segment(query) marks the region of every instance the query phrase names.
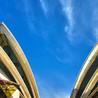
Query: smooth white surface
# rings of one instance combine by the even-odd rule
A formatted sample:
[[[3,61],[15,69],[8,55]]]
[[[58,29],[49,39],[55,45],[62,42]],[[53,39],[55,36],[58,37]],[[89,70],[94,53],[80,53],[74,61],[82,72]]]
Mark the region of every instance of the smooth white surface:
[[[19,90],[16,90],[11,97],[12,98],[19,98],[20,95]]]
[[[0,80],[7,80],[8,82],[8,80],[1,72],[0,74]]]

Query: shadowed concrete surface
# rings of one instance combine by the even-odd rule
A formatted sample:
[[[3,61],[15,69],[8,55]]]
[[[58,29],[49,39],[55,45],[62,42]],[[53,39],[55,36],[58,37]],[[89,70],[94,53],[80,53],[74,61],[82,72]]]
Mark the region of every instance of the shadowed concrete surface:
[[[75,91],[74,89],[70,98],[98,98],[98,87],[97,89],[91,92],[90,90],[88,93],[84,93],[81,97],[76,97],[75,94],[76,94],[78,90],[75,89]]]

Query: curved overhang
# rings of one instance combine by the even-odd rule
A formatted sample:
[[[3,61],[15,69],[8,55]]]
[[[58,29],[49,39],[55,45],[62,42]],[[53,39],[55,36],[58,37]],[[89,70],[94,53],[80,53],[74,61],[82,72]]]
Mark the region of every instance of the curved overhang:
[[[91,79],[89,81],[83,92],[81,96],[81,98],[87,98],[94,87],[98,81],[98,70],[97,68],[93,75]]]
[[[78,98],[77,95],[77,94],[81,88],[81,86],[83,82],[85,77],[89,72],[88,71],[92,69],[89,69],[93,66],[92,65],[94,62],[98,54],[98,44],[96,44],[96,45],[92,51],[91,51],[90,55],[89,55],[84,63],[79,75],[78,76],[78,77],[75,84],[73,91],[71,95],[71,98]]]
[[[1,22],[0,27],[0,33],[1,31],[3,35],[4,33],[4,37],[5,36],[7,40],[9,45],[10,45],[11,50],[12,48],[12,53],[13,51],[20,64],[22,68],[22,70],[23,70],[26,77],[26,79],[28,82],[30,86],[30,88],[32,92],[34,98],[39,98],[39,95],[36,83],[34,77],[34,76],[31,69],[29,64],[20,46],[10,31],[3,22],[2,24]],[[26,97],[29,98],[31,97]]]
[[[20,88],[25,98],[31,98],[30,94],[23,80],[15,66],[9,57],[6,53],[2,48],[1,46],[0,49],[0,61],[3,62],[6,67],[12,75],[14,78],[17,84],[18,83],[20,86]]]

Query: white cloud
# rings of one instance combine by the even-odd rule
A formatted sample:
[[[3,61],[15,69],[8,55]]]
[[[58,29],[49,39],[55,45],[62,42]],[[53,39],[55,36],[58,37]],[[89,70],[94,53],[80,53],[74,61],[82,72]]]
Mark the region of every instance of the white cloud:
[[[48,9],[46,3],[46,1],[44,0],[40,0],[40,2],[43,12],[44,10],[45,15],[47,15]]]
[[[69,41],[73,41],[73,31],[72,33],[74,24],[73,12],[72,1],[73,0],[60,0],[60,5],[61,3],[63,13],[66,19],[67,17],[68,21],[68,23],[67,27],[66,25],[64,29],[67,34],[67,36],[69,40]]]

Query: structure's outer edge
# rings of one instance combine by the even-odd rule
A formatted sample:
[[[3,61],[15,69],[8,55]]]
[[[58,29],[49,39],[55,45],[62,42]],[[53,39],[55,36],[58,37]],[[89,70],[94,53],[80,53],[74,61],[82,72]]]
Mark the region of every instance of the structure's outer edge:
[[[82,94],[80,98],[84,98],[85,95],[85,98],[90,94],[90,92],[93,88],[97,82],[98,80],[98,68],[94,73],[92,77],[88,83]]]
[[[31,98],[31,97],[27,88],[23,80],[15,66],[9,57],[6,53],[2,48],[0,45],[0,58],[1,62],[3,62],[6,67],[12,75],[17,83],[20,84],[20,88],[25,98]]]
[[[33,75],[29,64],[20,46],[10,31],[3,22],[0,26],[1,26],[3,31],[5,31],[3,33],[5,34],[12,49],[20,63],[26,76],[29,83],[31,87],[32,92],[34,96],[34,98],[39,98],[39,93],[38,92],[36,83]]]
[[[75,83],[75,84],[72,94],[71,98],[75,98],[77,93],[84,78],[87,72],[91,66],[91,65],[95,59],[96,55],[97,57],[98,51],[98,44],[96,44],[96,45],[93,50],[92,50],[87,58],[84,63],[82,68],[81,69],[80,73],[79,74]],[[75,90],[77,91],[74,91]]]

